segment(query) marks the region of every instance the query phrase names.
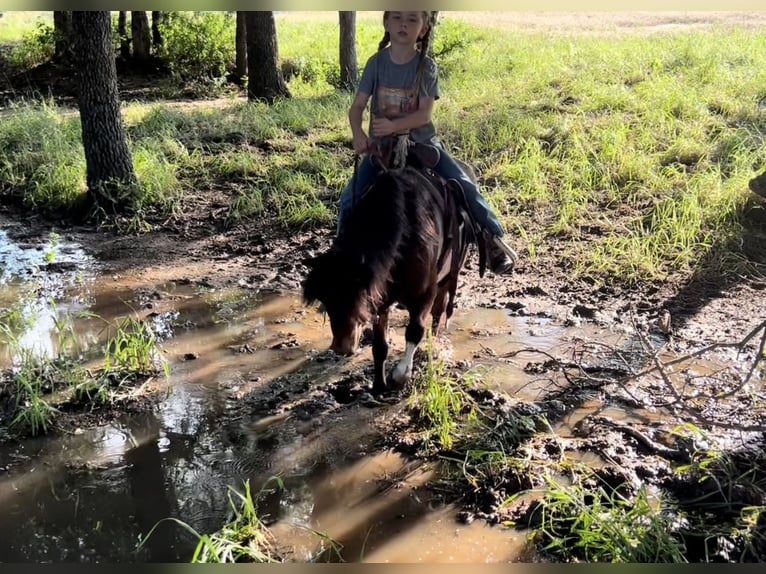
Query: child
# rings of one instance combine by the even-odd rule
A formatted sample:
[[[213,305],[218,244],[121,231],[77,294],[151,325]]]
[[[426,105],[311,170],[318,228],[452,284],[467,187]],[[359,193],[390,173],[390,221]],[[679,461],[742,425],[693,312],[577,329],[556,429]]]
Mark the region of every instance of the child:
[[[370,132],[374,139],[405,133],[415,142],[429,143],[438,147],[441,156],[435,170],[446,179],[455,179],[461,183],[473,216],[484,229],[489,266],[495,274],[511,272],[517,257],[514,251],[500,239],[504,232],[502,226],[475,184],[460,166],[446,151],[437,137],[431,118],[434,102],[439,96],[436,64],[427,54],[430,35],[430,12],[408,12],[386,11],[383,18],[385,33],[377,52],[366,63],[355,98],[348,113],[355,153],[362,155],[369,151],[370,141],[362,126],[363,114],[368,101],[372,96]],[[356,172],[341,194],[339,202],[338,233],[342,230],[344,221],[353,207],[355,186],[358,199],[375,177],[375,168],[369,156],[365,155],[358,165]]]

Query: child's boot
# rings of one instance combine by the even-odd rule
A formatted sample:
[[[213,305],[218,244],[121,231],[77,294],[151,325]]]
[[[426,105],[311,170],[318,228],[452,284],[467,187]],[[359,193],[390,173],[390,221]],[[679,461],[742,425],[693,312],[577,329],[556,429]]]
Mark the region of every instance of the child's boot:
[[[484,237],[488,262],[490,270],[497,275],[506,274],[512,272],[519,255],[498,236],[493,235],[485,230]]]

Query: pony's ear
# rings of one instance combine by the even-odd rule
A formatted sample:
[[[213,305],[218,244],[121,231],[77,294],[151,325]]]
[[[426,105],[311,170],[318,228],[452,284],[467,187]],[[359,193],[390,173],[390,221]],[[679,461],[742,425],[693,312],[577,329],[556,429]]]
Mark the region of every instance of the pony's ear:
[[[323,255],[316,256],[304,259],[303,262],[310,270],[308,274],[302,283],[303,297],[304,304],[310,304],[320,299],[322,294],[324,279],[320,264],[324,258]]]

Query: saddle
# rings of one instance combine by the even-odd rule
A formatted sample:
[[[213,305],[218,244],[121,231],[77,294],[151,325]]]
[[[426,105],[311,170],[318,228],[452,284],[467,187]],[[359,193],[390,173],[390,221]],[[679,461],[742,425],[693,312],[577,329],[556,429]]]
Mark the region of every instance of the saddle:
[[[440,152],[436,145],[414,142],[405,135],[383,140],[376,140],[370,152],[371,158],[381,171],[392,169],[403,168],[406,164],[424,170],[434,170],[440,159]]]

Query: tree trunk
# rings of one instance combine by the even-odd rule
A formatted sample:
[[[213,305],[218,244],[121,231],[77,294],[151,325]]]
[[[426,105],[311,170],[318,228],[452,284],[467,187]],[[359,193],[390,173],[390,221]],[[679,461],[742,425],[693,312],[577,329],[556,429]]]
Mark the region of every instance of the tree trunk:
[[[119,11],[118,20],[118,34],[120,41],[120,57],[126,61],[130,59],[130,40],[127,33],[127,22],[126,11]]]
[[[116,68],[112,45],[110,11],[75,11],[72,15],[72,23],[75,55],[78,68],[78,98],[82,131],[82,137],[87,167],[87,182],[91,207],[104,209],[107,213],[113,214],[124,211],[132,205],[135,176],[120,113]]]
[[[339,51],[340,75],[341,88],[346,90],[353,91],[356,86],[358,75],[356,48],[356,12],[350,11],[339,11],[339,24],[340,28]]]
[[[136,61],[143,62],[148,60],[150,55],[151,43],[150,29],[147,15],[145,11],[131,11],[131,33],[133,48],[133,57]]]
[[[67,11],[53,11],[54,31],[55,44],[54,51],[54,60],[59,61],[67,59],[70,55],[71,35],[71,12]]]
[[[246,12],[240,11],[236,11],[236,57],[235,62],[236,66],[235,75],[240,80],[247,75],[247,39]]]
[[[278,64],[278,50],[274,14],[270,11],[247,11],[246,16],[248,75],[248,100],[263,100],[269,103],[280,97],[291,97]]]
[[[152,45],[155,55],[163,42],[163,41],[159,26],[162,21],[164,16],[162,11],[151,11],[152,18],[151,27],[152,41]]]

